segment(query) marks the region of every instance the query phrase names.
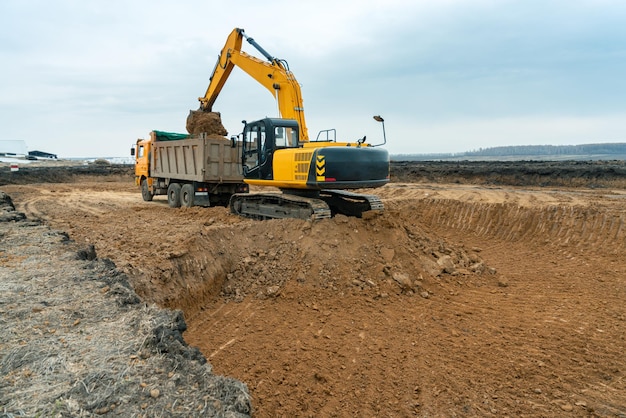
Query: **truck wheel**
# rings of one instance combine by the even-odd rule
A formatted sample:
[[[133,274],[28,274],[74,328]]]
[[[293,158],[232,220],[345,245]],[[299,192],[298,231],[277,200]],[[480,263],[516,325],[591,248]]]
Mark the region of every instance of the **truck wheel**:
[[[171,183],[168,188],[167,192],[168,200],[168,205],[173,208],[177,208],[180,207],[181,203],[180,197],[181,193],[181,185],[177,183]]]
[[[144,201],[152,201],[154,195],[150,191],[148,185],[147,179],[143,179],[141,182],[141,189],[142,197]]]
[[[194,188],[192,184],[184,184],[182,187],[180,197],[180,201],[182,206],[187,207],[193,207],[194,205]]]

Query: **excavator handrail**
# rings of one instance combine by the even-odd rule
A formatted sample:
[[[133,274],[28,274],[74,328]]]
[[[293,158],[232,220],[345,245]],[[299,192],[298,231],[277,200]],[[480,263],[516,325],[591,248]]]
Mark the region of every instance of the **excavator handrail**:
[[[264,49],[252,38],[246,35],[244,29],[235,28],[228,37],[224,46],[219,55],[211,77],[209,85],[204,96],[199,98],[201,111],[211,111],[213,105],[221,91],[233,68],[237,66],[269,90],[277,101],[280,117],[287,119],[293,119],[298,122],[300,129],[300,141],[309,142],[308,132],[305,120],[303,103],[300,86],[285,60],[275,58]],[[260,52],[268,61],[263,61],[241,50],[243,38]]]
[[[336,129],[332,128],[330,129],[322,130],[318,132],[317,136],[314,142],[336,142]],[[326,139],[319,139],[321,138],[319,137],[326,133]],[[331,132],[333,134],[331,140],[330,136]]]

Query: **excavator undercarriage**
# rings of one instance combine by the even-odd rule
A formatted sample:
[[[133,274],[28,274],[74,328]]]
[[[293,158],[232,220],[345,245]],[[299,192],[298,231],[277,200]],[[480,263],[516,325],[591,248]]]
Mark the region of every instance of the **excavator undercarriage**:
[[[267,193],[251,194],[243,193],[232,195],[230,203],[231,212],[238,215],[259,220],[270,219],[295,218],[314,221],[329,218],[336,214],[342,214],[348,216],[362,217],[363,213],[367,211],[383,211],[383,204],[377,196],[354,193],[342,190],[324,190],[319,192],[302,194],[302,191],[284,190],[282,193]]]

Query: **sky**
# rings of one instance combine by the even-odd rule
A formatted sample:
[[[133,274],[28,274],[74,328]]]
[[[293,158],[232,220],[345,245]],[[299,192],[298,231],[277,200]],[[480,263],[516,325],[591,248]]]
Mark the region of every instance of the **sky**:
[[[505,145],[569,145],[603,142],[626,142],[626,2],[622,0],[384,0],[299,0],[234,1],[192,0],[171,1],[161,0],[0,0],[0,140],[24,140],[29,149],[54,153],[62,157],[127,157],[133,144],[152,130],[184,132],[188,111],[198,109],[198,97],[204,95],[218,55],[230,31],[239,26],[273,56],[286,60],[301,86],[308,129],[312,138],[321,130],[335,128],[339,139],[353,141],[366,135],[370,143],[382,143],[382,126],[371,117],[379,114],[385,119],[386,147],[391,154],[453,153]],[[242,132],[242,121],[278,116],[273,95],[236,67],[212,109],[219,111],[230,136]],[[262,58],[252,46],[244,42],[244,51]]]

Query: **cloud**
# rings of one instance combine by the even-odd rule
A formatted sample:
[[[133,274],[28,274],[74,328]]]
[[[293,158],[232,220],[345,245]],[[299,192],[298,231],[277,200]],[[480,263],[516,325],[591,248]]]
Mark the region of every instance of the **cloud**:
[[[302,87],[310,132],[335,126],[348,139],[379,134],[379,126],[370,120],[373,113],[381,113],[388,122],[390,149],[420,151],[412,137],[416,130],[428,138],[428,146],[455,151],[467,150],[459,130],[468,128],[479,147],[513,138],[530,142],[538,138],[560,142],[602,136],[625,140],[622,126],[613,122],[613,115],[626,113],[626,25],[626,3],[618,1],[452,0],[434,2],[425,0],[357,1],[326,0],[293,2],[287,0],[224,2],[196,0],[176,3],[163,0],[81,2],[74,0],[42,1],[3,0],[0,7],[0,77],[7,82],[0,83],[0,119],[6,139],[23,139],[41,149],[53,145],[51,152],[69,156],[126,154],[129,142],[153,129],[184,131],[186,113],[198,106],[197,96],[204,94],[217,56],[232,28],[241,27],[273,55],[287,59]],[[241,128],[240,121],[276,115],[276,105],[269,93],[241,71],[235,70],[216,103],[228,130],[236,134]],[[596,134],[575,121],[604,121],[591,124]],[[41,139],[41,129],[45,127],[51,139]],[[258,55],[250,45],[244,44],[245,51]],[[84,141],[89,134],[98,141]]]

